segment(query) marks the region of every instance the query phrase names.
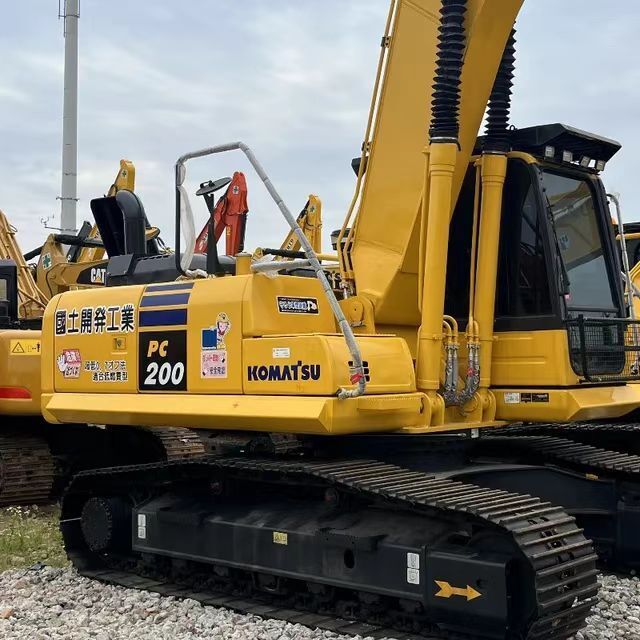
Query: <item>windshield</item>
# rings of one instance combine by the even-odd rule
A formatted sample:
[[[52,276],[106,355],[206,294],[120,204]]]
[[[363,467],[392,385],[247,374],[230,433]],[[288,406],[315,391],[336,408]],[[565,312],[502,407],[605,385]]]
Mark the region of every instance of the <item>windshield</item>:
[[[579,311],[596,310],[617,312],[603,248],[597,209],[592,190],[586,180],[561,175],[543,170],[543,182],[553,217],[558,249],[566,271],[569,293],[566,299],[567,306],[570,310]]]

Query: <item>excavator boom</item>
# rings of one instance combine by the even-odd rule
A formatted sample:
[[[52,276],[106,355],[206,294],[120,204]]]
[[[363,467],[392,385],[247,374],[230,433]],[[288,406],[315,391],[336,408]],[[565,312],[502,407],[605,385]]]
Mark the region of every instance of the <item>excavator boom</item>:
[[[427,147],[433,79],[435,74],[441,0],[399,0],[392,5],[392,28],[382,44],[386,49],[380,92],[372,107],[375,118],[370,138],[365,141],[361,198],[353,226],[351,255],[356,292],[372,301],[377,323],[384,325],[419,325],[418,296],[419,246],[420,224],[419,215],[425,175],[423,150]],[[460,83],[459,152],[455,161],[452,200],[455,204],[468,165],[505,45],[524,0],[470,0],[467,4],[465,27],[467,41]],[[438,211],[431,214],[449,217],[453,211]],[[392,219],[395,233],[389,235],[389,223]]]
[[[18,318],[25,320],[41,318],[47,303],[47,299],[38,287],[15,238],[16,230],[9,222],[5,214],[0,211],[0,259],[12,261],[17,266],[18,280]]]

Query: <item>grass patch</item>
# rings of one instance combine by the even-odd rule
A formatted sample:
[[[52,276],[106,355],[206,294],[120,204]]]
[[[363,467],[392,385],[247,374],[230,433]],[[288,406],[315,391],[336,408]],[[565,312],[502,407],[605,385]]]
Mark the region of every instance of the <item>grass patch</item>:
[[[61,567],[68,563],[62,544],[62,540],[59,528],[59,509],[55,507],[33,507],[11,507],[0,509],[0,571],[29,567],[39,562],[52,566]]]

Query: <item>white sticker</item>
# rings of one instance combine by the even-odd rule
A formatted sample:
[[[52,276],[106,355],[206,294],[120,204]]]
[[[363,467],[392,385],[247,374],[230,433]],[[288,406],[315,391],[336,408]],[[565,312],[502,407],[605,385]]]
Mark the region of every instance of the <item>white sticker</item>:
[[[407,553],[407,567],[413,569],[420,569],[420,558],[419,554],[415,553]]]
[[[146,527],[142,526],[139,526],[138,529],[138,538],[141,539],[146,539]]]
[[[518,392],[504,392],[504,400],[505,404],[519,404],[521,400],[521,394]]]
[[[407,568],[407,582],[411,584],[420,585],[420,571],[417,569]]]
[[[224,379],[228,377],[227,360],[227,351],[224,349],[218,349],[212,350],[201,351],[201,378],[206,379]]]
[[[138,522],[138,526],[141,527],[146,527],[146,515],[142,514],[138,514],[137,520]]]
[[[274,359],[286,358],[290,358],[290,348],[286,347],[287,348],[283,347],[279,348],[273,348],[272,353]]]

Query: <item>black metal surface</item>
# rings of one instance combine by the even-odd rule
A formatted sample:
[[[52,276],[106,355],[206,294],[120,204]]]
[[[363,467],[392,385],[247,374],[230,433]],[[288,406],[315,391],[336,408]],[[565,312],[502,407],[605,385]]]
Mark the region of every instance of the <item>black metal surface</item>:
[[[568,335],[570,360],[573,371],[586,382],[616,382],[640,380],[640,320],[586,318],[581,315],[566,321]]]
[[[582,156],[587,156],[592,159],[608,161],[621,149],[620,143],[601,136],[559,123],[529,127],[513,131],[511,138],[513,148],[528,152],[543,158],[546,145],[555,147],[559,158],[564,150],[571,151],[578,160]]]
[[[18,313],[18,287],[17,264],[12,260],[0,260],[0,280],[4,281],[0,284],[0,291],[4,288],[4,294],[0,299],[0,328],[15,328],[19,322]]]
[[[614,451],[636,455],[640,455],[640,423],[631,421],[639,416],[635,413],[618,420],[562,423],[532,424],[510,427],[508,431],[521,435],[547,435],[564,438]]]
[[[306,619],[309,625],[337,629],[343,633],[360,633],[364,623],[369,625],[366,635],[430,634],[460,638],[500,638],[557,639],[569,637],[582,626],[597,592],[595,560],[591,545],[564,510],[537,499],[500,490],[490,490],[372,460],[326,461],[240,459],[236,458],[101,470],[77,475],[63,500],[62,529],[68,554],[82,573],[103,580],[126,584],[136,572],[157,581],[151,588],[175,593],[173,585],[177,582],[187,587],[187,598],[197,591],[204,602],[212,590],[231,598],[221,604],[249,611],[261,607],[261,615],[272,616],[275,610],[287,610],[286,619]],[[313,575],[303,581],[294,577],[282,582],[282,572],[256,571],[248,562],[237,566],[186,561],[155,554],[90,554],[77,525],[77,515],[89,496],[125,494],[141,504],[150,499],[167,500],[181,488],[199,500],[206,513],[215,510],[215,497],[229,491],[238,504],[265,494],[282,499],[289,494],[307,500],[333,490],[346,515],[360,509],[375,509],[391,521],[395,515],[422,520],[425,524],[410,535],[419,535],[431,524],[446,525],[448,535],[425,547],[426,566],[433,572],[440,564],[449,576],[475,586],[486,595],[466,602],[462,596],[436,597],[439,588],[428,582],[422,595],[398,599],[384,592],[384,582],[330,590],[324,575]],[[200,517],[195,509],[189,515],[179,511],[172,526],[179,524],[181,515],[193,528]],[[365,536],[350,549],[373,549],[382,543]],[[295,511],[288,522],[292,535],[297,529]],[[493,603],[486,594],[495,586]]]
[[[135,284],[148,284],[170,282],[175,281],[179,275],[175,263],[176,257],[170,253],[161,255],[147,256],[139,258],[128,255],[110,258],[107,268],[107,286],[121,286]],[[219,259],[221,271],[228,274],[235,273],[236,262],[234,257],[220,255]],[[205,255],[199,254],[194,254],[189,269],[207,271],[207,259]]]
[[[82,510],[80,522],[83,535],[90,549],[94,552],[99,552],[109,549],[116,549],[125,548],[130,536],[131,509],[128,503],[119,498],[93,497],[86,501]]]
[[[545,425],[533,425],[529,427],[512,427],[486,439],[478,446],[478,451],[496,461],[496,467],[463,470],[460,474],[464,480],[476,482],[484,486],[506,488],[513,490],[525,490],[562,505],[574,516],[589,538],[593,539],[601,562],[609,567],[623,571],[640,569],[640,541],[635,533],[640,529],[640,456],[601,448],[557,436],[573,434],[579,436],[579,430],[567,425],[545,430]],[[515,465],[528,464],[529,468],[515,467],[508,469],[507,460]],[[604,432],[594,442],[605,440]]]
[[[161,254],[160,246],[156,237],[146,241],[146,230],[151,228],[142,203],[135,193],[125,190],[121,190],[114,196],[107,196],[91,200],[90,206],[103,243],[108,256],[113,257],[129,254],[156,256]]]
[[[210,195],[226,186],[231,183],[232,177],[224,177],[219,179],[206,181],[200,184],[200,188],[196,192],[196,196],[203,196]],[[207,200],[207,206],[211,215],[213,212],[213,208]]]

